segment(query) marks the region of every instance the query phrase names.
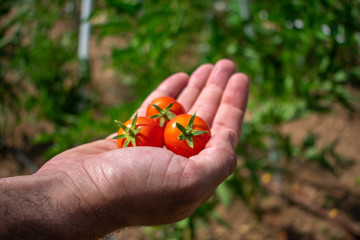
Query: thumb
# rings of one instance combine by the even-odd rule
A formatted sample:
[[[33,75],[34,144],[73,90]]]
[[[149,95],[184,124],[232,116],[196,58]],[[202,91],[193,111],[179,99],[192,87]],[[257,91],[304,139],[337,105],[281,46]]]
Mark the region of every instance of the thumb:
[[[215,184],[219,184],[232,174],[236,167],[237,159],[234,149],[237,137],[235,131],[229,130],[224,130],[220,132],[215,132],[213,136],[208,143],[203,151],[202,151],[197,155],[192,158],[202,172],[198,174],[206,176],[208,182],[213,185]]]

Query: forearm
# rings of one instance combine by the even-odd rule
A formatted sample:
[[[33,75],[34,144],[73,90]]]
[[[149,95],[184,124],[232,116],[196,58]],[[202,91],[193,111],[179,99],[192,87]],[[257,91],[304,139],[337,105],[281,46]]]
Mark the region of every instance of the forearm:
[[[86,218],[86,211],[82,211],[80,204],[76,199],[71,196],[68,197],[74,201],[62,201],[63,196],[69,194],[69,192],[55,177],[39,176],[34,175],[30,176],[22,176],[4,179],[0,179],[0,239],[89,239],[94,236],[93,227],[89,220],[94,222],[93,217]]]

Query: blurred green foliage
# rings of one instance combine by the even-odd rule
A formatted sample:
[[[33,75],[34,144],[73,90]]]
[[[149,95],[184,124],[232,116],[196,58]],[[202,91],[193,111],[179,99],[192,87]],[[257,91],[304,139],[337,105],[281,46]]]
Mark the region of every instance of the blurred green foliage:
[[[42,132],[33,140],[33,144],[46,142],[52,144],[45,154],[48,158],[75,145],[101,137],[109,132],[103,127],[99,127],[102,122],[97,122],[95,116],[99,115],[98,111],[102,110],[95,96],[95,90],[91,89],[90,75],[80,71],[87,63],[79,62],[76,55],[77,49],[77,35],[79,20],[78,1],[44,1],[38,0],[30,1],[17,0],[2,2],[0,6],[2,17],[0,24],[0,75],[1,81],[0,86],[1,100],[0,109],[2,113],[1,122],[1,135],[11,135],[15,129],[10,129],[6,126],[17,127],[12,123],[8,122],[14,120],[18,123],[25,122],[30,125],[44,123],[50,123],[53,129],[48,132]]]
[[[241,141],[237,151],[241,158],[237,171],[219,187],[214,196],[187,219],[175,224],[145,229],[155,239],[194,239],[199,222],[208,223],[213,219],[226,226],[215,210],[218,204],[230,206],[234,198],[240,196],[247,205],[255,210],[254,197],[266,193],[261,184],[261,173],[268,172],[282,175],[286,174],[287,163],[294,160],[309,160],[336,174],[338,166],[348,164],[349,160],[335,153],[336,141],[321,148],[317,147],[315,134],[308,133],[301,146],[295,146],[286,135],[281,133],[278,125],[313,112],[328,112],[338,103],[352,111],[355,97],[349,93],[348,88],[360,88],[360,0],[317,0],[310,3],[306,0],[286,1],[220,0],[187,1],[181,0],[112,0],[96,1],[91,19],[93,23],[93,32],[100,40],[109,36],[121,37],[127,43],[112,50],[110,66],[121,76],[121,82],[131,90],[121,99],[133,99],[108,107],[102,106],[90,84],[91,76],[85,77],[68,66],[80,67],[75,55],[76,47],[79,1],[56,0],[52,1],[24,1],[0,2],[0,13],[7,16],[0,24],[0,107],[4,115],[10,112],[17,113],[36,109],[37,118],[49,121],[55,126],[53,131],[40,134],[36,141],[53,143],[48,154],[53,155],[70,147],[105,135],[115,130],[110,120],[129,117],[147,95],[165,78],[177,71],[184,71],[190,74],[199,64],[207,62],[213,63],[222,58],[230,58],[236,63],[238,70],[247,74],[251,81],[251,96],[248,107],[251,117],[244,123]],[[71,23],[64,33],[54,38],[49,37],[52,27],[60,19]]]
[[[61,4],[57,2],[43,4],[42,1],[15,1],[3,5],[2,11],[10,11],[4,19],[4,23],[1,27],[1,45],[2,75],[2,84],[7,84],[8,88],[1,86],[3,90],[10,89],[10,92],[21,91],[13,97],[22,102],[29,111],[36,107],[38,108],[41,117],[48,119],[56,124],[60,124],[64,122],[65,115],[60,113],[71,113],[76,112],[75,108],[79,101],[75,92],[77,85],[70,89],[65,89],[64,82],[69,72],[64,69],[64,65],[74,60],[76,56],[73,55],[74,47],[69,39],[75,37],[74,32],[68,31],[61,37],[54,39],[49,39],[49,33],[52,27],[61,15],[60,8]],[[5,74],[8,74],[10,79],[5,79]]]

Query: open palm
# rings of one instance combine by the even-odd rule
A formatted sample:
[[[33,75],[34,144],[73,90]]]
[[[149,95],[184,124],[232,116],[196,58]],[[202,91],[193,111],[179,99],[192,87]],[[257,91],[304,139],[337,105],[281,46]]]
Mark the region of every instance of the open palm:
[[[108,138],[85,144],[69,150],[58,155],[46,163],[36,174],[41,175],[57,175],[59,180],[68,189],[74,200],[79,202],[82,209],[96,215],[101,229],[104,233],[120,227],[139,225],[154,225],[174,222],[189,216],[196,208],[207,200],[213,193],[218,185],[228,177],[234,170],[236,166],[236,156],[233,150],[238,143],[248,95],[248,81],[246,75],[239,73],[235,73],[235,65],[227,59],[218,61],[215,66],[209,64],[205,64],[196,69],[190,77],[184,73],[178,73],[171,76],[160,84],[157,89],[152,92],[137,111],[139,116],[144,116],[148,104],[154,99],[161,96],[170,96],[177,99],[185,108],[187,112],[191,114],[195,112],[211,126],[212,137],[204,149],[199,154],[188,159],[174,154],[165,148],[139,147],[118,149],[115,140]]]

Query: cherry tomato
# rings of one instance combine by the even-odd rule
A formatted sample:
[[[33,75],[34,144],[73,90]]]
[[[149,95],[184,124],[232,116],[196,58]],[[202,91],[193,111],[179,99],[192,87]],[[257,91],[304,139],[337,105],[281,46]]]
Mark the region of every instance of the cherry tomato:
[[[119,148],[130,146],[144,146],[163,147],[164,143],[163,138],[163,131],[161,127],[157,124],[155,120],[145,117],[138,117],[135,115],[134,119],[131,119],[122,124],[120,121],[115,121],[119,124],[120,128],[118,132],[118,135],[113,138],[117,140],[117,144]]]
[[[164,141],[167,148],[176,154],[183,156],[188,158],[189,157],[197,154],[204,149],[206,144],[209,140],[211,136],[210,128],[204,120],[197,116],[185,114],[182,114],[175,117],[169,121],[165,129],[164,134]]]
[[[149,105],[146,112],[146,116],[155,119],[160,126],[164,129],[166,125],[169,121],[170,120],[177,115],[186,113],[185,112],[185,110],[183,106],[177,101],[173,98],[166,96],[162,97],[160,97],[152,101]]]

